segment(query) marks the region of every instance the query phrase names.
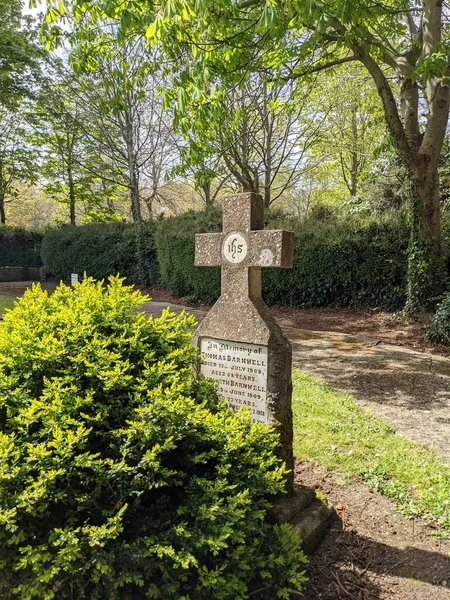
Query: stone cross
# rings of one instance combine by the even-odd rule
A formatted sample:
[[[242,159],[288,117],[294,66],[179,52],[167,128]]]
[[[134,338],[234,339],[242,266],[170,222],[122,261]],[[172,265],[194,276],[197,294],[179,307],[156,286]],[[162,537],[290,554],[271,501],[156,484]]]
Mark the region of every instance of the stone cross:
[[[261,296],[261,267],[274,267],[291,268],[293,260],[293,234],[287,231],[275,230],[264,230],[263,201],[257,194],[245,193],[223,198],[223,229],[221,233],[196,234],[195,243],[195,265],[200,266],[221,266],[221,295],[195,333],[194,342],[199,346],[202,357],[202,371],[205,376],[219,380],[219,394],[224,397],[233,411],[243,406],[250,409],[253,421],[278,426],[280,433],[280,443],[279,454],[293,472],[292,435],[291,381],[292,353],[290,343],[271,315]]]

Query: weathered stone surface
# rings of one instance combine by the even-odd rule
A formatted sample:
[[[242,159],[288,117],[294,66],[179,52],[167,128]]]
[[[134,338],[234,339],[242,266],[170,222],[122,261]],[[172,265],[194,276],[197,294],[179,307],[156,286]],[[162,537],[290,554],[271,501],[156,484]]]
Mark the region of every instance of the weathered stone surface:
[[[276,523],[291,523],[300,518],[304,510],[309,507],[312,503],[316,501],[316,494],[314,489],[296,484],[295,483],[292,494],[278,498],[274,503],[270,512],[270,516]]]
[[[203,359],[202,372],[207,377],[219,380],[219,394],[228,399],[228,404],[233,411],[242,408],[250,408],[252,413],[252,420],[255,422],[268,423],[267,397],[268,354],[266,345],[247,344],[242,342],[230,342],[208,337],[202,337],[200,341],[200,348]]]
[[[219,391],[233,409],[243,405],[251,409],[253,421],[276,425],[280,432],[280,446],[279,453],[291,471],[289,486],[292,487],[293,460],[292,445],[292,411],[291,406],[292,384],[291,380],[292,354],[290,343],[271,315],[261,296],[261,267],[291,267],[293,258],[293,233],[282,231],[262,231],[264,221],[262,198],[254,194],[240,194],[223,199],[223,233],[196,235],[196,255],[195,264],[199,266],[222,266],[221,297],[207,315],[195,333],[194,341],[200,348],[204,361],[202,369],[205,375],[218,379],[220,383]]]
[[[325,533],[337,515],[333,507],[328,504],[317,497],[314,489],[296,484],[293,489],[293,492],[276,500],[271,509],[269,516],[275,523],[288,523],[298,528],[302,538],[304,551],[308,554],[313,552],[322,539]]]
[[[302,547],[306,554],[311,554],[322,540],[327,530],[330,526],[334,519],[337,519],[337,515],[333,507],[327,505],[320,500],[317,500],[302,512],[299,518],[291,523],[300,530],[303,543]]]
[[[266,231],[249,231],[245,233],[217,233],[197,234],[195,240],[195,265],[200,266],[216,266],[228,263],[237,264],[242,263],[241,266],[278,267],[289,268],[293,267],[293,236],[291,232],[280,230],[268,230]],[[237,250],[233,256],[233,249]]]

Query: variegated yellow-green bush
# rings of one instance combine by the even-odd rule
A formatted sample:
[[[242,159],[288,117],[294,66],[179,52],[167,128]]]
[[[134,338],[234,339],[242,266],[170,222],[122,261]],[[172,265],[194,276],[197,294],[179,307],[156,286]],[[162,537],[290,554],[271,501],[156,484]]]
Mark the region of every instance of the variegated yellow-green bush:
[[[247,598],[257,587],[265,598],[288,598],[290,589],[301,589],[304,559],[297,536],[290,528],[273,526],[265,519],[271,496],[283,489],[283,468],[273,454],[275,435],[263,425],[251,425],[245,413],[232,415],[217,397],[213,384],[197,378],[192,367],[198,356],[190,341],[193,317],[165,312],[160,318],[150,319],[137,311],[146,298],[112,277],[107,288],[89,279],[71,289],[62,285],[50,296],[36,285],[7,313],[0,329],[0,597],[30,599],[90,599],[237,600]]]

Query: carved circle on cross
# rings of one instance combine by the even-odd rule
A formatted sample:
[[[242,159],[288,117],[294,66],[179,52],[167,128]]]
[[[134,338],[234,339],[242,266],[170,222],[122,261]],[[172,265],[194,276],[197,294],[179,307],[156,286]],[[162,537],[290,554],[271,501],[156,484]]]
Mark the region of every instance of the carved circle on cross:
[[[237,264],[243,261],[247,255],[248,249],[247,241],[242,234],[238,233],[232,233],[226,237],[223,243],[222,249],[224,258],[229,262],[233,264]]]

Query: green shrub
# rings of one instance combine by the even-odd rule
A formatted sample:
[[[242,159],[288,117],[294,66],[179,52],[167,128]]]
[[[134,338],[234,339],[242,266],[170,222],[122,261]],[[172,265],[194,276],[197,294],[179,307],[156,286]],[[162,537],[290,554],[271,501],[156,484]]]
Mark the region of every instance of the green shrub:
[[[450,294],[449,292],[438,306],[436,311],[427,328],[425,337],[427,342],[437,343],[450,346]]]
[[[5,266],[34,267],[40,267],[42,263],[40,256],[40,247],[42,239],[42,234],[36,232],[14,227],[0,225],[0,267]]]
[[[89,279],[71,289],[61,284],[51,297],[38,286],[25,293],[0,327],[0,597],[27,599],[94,599],[235,600],[248,598],[254,587],[265,590],[264,598],[289,598],[288,588],[300,589],[304,576],[300,570],[305,560],[297,536],[290,527],[271,525],[266,519],[271,496],[282,491],[284,471],[273,451],[277,436],[264,425],[250,425],[247,413],[232,414],[217,398],[213,383],[196,377],[192,368],[198,356],[190,341],[193,318],[184,314],[177,316],[166,310],[160,318],[149,319],[137,310],[147,298],[112,278],[107,289]]]
[[[56,229],[49,230],[45,235],[42,245],[42,258],[45,270],[50,276],[60,279],[67,279],[72,272],[84,273],[97,279],[105,278],[111,275],[119,274],[134,283],[152,284],[156,282],[158,275],[158,269],[154,244],[154,222],[145,222],[145,233],[146,245],[144,249],[144,259],[146,266],[146,281],[142,281],[142,277],[139,272],[137,256],[137,238],[135,228],[131,223],[119,223],[98,223],[75,227],[67,225]]]
[[[263,295],[268,304],[300,306],[376,306],[394,309],[402,307],[405,301],[406,256],[409,235],[407,226],[401,218],[392,216],[375,220],[363,219],[357,216],[339,217],[327,212],[326,219],[321,213],[300,221],[281,217],[279,213],[273,213],[268,220],[267,227],[293,229],[295,236],[294,269],[263,269]],[[194,267],[194,237],[196,232],[221,231],[221,216],[218,210],[201,213],[190,213],[161,222],[156,233],[156,246],[161,275],[161,283],[178,296],[186,296],[207,302],[215,301],[220,293],[220,268]]]

